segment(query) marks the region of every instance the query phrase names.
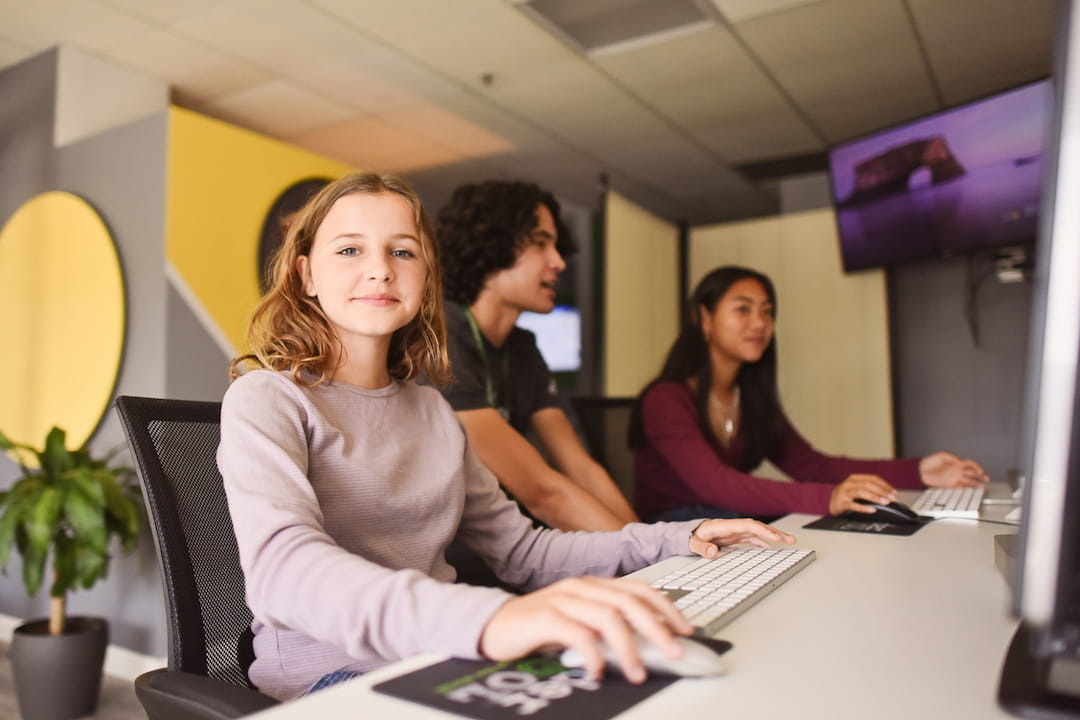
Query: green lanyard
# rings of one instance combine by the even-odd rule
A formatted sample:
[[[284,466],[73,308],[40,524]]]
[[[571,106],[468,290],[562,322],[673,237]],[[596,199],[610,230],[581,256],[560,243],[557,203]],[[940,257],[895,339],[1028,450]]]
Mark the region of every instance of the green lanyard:
[[[469,307],[462,306],[469,323],[476,345],[480,353],[485,373],[485,384],[486,398],[489,406],[497,410],[504,419],[509,420],[509,411],[497,405],[497,395],[487,354],[482,336],[477,322]],[[508,353],[503,355],[502,380],[504,384],[509,373],[509,357]]]

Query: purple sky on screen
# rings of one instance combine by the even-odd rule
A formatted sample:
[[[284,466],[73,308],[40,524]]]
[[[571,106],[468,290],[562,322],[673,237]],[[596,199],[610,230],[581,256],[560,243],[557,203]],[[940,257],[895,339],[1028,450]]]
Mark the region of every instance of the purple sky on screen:
[[[842,200],[850,195],[854,181],[854,169],[857,164],[896,146],[935,135],[943,135],[953,154],[964,167],[970,170],[1021,157],[1039,155],[1042,151],[1049,109],[1052,100],[1049,80],[1040,82],[944,111],[836,146],[830,152],[830,175],[835,199]]]

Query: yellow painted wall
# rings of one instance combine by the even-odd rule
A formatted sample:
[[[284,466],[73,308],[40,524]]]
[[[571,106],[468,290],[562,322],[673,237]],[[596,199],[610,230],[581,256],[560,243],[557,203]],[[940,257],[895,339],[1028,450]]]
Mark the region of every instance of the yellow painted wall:
[[[845,275],[842,271],[833,210],[827,209],[757,220],[694,228],[690,234],[689,272],[691,289],[712,268],[726,264],[744,265],[765,273],[773,280],[778,298],[777,332],[780,393],[785,409],[795,426],[812,444],[827,453],[869,457],[890,457],[894,454],[886,289],[882,271],[868,271]]]
[[[666,353],[677,334],[679,321],[678,282],[678,228],[655,216],[613,192],[607,195],[605,223],[604,395],[609,396],[634,396],[659,372]]]
[[[335,178],[352,170],[347,166],[244,129],[179,108],[170,109],[165,241],[167,261],[201,305],[195,313],[216,325],[215,336],[225,336],[235,354],[243,345],[249,314],[260,296],[257,262],[262,223],[274,200],[293,183],[315,176]]]

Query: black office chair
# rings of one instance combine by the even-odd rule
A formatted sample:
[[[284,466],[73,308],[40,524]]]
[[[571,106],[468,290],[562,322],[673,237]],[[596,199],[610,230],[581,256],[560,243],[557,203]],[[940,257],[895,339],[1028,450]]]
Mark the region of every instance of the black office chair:
[[[577,417],[589,451],[593,458],[604,467],[628,500],[633,502],[634,488],[634,470],[633,453],[629,446],[628,435],[630,417],[635,398],[620,397],[573,396],[570,402]]]
[[[276,700],[255,691],[246,675],[253,658],[250,626],[252,615],[244,600],[244,580],[222,480],[215,461],[220,435],[220,403],[120,396],[115,404],[136,463],[161,567],[169,627],[168,667],[141,674],[135,681],[136,694],[150,720],[220,720],[240,717],[277,704]]]

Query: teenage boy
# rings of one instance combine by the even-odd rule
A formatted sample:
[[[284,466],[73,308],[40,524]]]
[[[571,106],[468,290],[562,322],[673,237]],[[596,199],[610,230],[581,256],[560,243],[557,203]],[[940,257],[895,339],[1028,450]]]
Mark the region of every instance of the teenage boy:
[[[529,182],[491,181],[459,187],[437,217],[437,236],[444,275],[449,352],[454,379],[442,392],[459,417],[480,460],[496,475],[503,486],[533,517],[550,526],[564,530],[613,531],[638,518],[607,472],[588,455],[557,400],[554,380],[537,347],[533,334],[514,325],[522,311],[548,313],[554,309],[556,281],[566,265],[562,257],[576,249],[559,215],[559,205],[551,194]],[[554,464],[554,469],[525,437],[532,430]]]

